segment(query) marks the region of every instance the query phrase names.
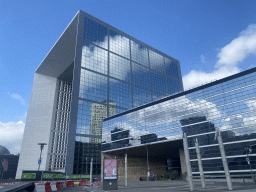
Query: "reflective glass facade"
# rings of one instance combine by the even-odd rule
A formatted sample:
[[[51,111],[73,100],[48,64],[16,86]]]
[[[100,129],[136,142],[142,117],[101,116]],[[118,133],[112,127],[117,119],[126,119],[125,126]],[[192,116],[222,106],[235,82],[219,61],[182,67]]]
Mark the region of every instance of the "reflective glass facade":
[[[156,100],[166,96],[183,90],[179,61],[155,49],[82,11],[79,11],[37,69],[35,75],[26,123],[19,165],[17,173],[17,178],[21,177],[22,170],[37,170],[38,150],[38,142],[46,143],[42,156],[42,164],[40,169],[47,171],[60,171],[69,174],[89,174],[89,163],[93,158],[93,175],[100,175],[101,161],[101,155],[102,125],[104,118],[118,114],[130,109]]]
[[[179,65],[178,61],[160,52],[116,29],[92,17],[85,14],[81,14],[80,22],[83,23],[83,38],[82,53],[80,71],[80,79],[76,133],[74,161],[73,174],[89,174],[89,160],[93,157],[94,169],[94,174],[98,175],[100,172],[100,165],[101,161],[100,157],[102,125],[104,118],[123,112],[129,109],[143,105],[171,94],[179,92],[183,90]]]
[[[130,110],[118,115],[105,119],[103,123],[102,144],[102,151],[105,152],[115,150],[140,146],[147,144],[179,140],[183,139],[183,133],[187,133],[192,170],[194,176],[199,174],[195,144],[195,139],[198,138],[203,163],[203,167],[205,174],[219,174],[224,173],[216,132],[220,130],[223,141],[229,168],[231,174],[250,172],[251,169],[256,172],[256,68],[249,70],[193,89],[167,97],[152,103]],[[112,139],[114,137],[119,139]]]

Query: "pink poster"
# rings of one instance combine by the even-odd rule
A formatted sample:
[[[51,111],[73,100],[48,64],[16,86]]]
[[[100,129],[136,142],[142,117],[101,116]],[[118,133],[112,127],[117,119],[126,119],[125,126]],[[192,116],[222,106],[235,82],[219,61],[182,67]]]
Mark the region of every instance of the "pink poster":
[[[117,179],[117,159],[104,159],[104,179]]]

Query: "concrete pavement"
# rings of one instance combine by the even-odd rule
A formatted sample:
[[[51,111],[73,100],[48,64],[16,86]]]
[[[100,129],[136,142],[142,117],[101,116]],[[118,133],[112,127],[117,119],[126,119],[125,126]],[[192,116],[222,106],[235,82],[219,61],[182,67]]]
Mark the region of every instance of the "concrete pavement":
[[[172,181],[134,181],[128,182],[128,186],[124,186],[124,182],[119,182],[118,188],[118,192],[160,192],[158,191],[165,192],[175,191],[180,192],[188,192],[190,191],[189,186],[187,181],[180,181],[174,180]],[[201,186],[200,182],[195,182],[194,192],[198,192],[203,192],[201,191],[210,192],[224,192],[228,191],[227,184],[224,182],[219,182],[210,181],[206,182],[206,189],[202,189]],[[244,185],[245,184],[239,183],[233,183],[233,185],[234,191],[245,192],[256,192],[256,184],[248,183]],[[104,192],[103,187],[101,182],[100,185],[99,189],[95,188],[88,188],[84,189],[82,186],[78,187],[67,188],[63,191],[78,191],[99,192]],[[113,192],[117,190],[115,190],[106,190],[109,192]]]

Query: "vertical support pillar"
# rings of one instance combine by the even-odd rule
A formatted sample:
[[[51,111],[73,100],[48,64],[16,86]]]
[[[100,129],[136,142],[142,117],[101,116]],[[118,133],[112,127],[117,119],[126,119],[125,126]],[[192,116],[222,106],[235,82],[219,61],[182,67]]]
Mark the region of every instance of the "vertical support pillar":
[[[127,186],[127,154],[125,154],[125,186]]]
[[[93,165],[93,159],[92,157],[90,164],[90,184],[92,184],[92,179]]]
[[[186,162],[187,172],[189,185],[190,187],[190,191],[193,191],[194,190],[193,181],[191,166],[189,153],[188,146],[187,137],[185,132],[183,136],[183,141],[184,151]]]
[[[86,159],[86,176],[88,174],[87,171],[87,156]]]
[[[222,160],[225,173],[228,189],[229,190],[233,190],[231,179],[229,171],[229,168],[227,162],[225,151],[221,135],[219,131],[217,131],[217,137],[219,145],[221,156]]]
[[[43,175],[43,171],[42,169],[41,176],[41,184],[42,182]]]
[[[150,174],[149,169],[150,171],[148,160],[148,149],[146,144],[147,156],[147,171],[148,169],[147,174],[147,181],[149,181]]]
[[[205,178],[204,176],[202,163],[200,151],[198,140],[196,137],[196,141],[195,144],[197,156],[199,169],[201,180],[202,188],[206,188],[205,182]]]

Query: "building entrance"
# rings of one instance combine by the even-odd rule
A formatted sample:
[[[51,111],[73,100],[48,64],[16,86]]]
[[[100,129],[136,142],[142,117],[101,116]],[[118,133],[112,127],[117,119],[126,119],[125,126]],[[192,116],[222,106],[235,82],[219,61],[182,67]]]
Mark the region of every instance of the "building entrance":
[[[180,175],[187,171],[184,170],[185,166],[183,162],[185,162],[184,157],[182,140],[173,141],[165,142],[154,144],[149,143],[142,146],[130,148],[115,150],[107,152],[102,153],[102,158],[118,158],[118,181],[124,181],[124,173],[125,169],[124,158],[126,153],[128,157],[127,169],[128,181],[139,181],[142,177],[143,181],[147,179],[148,171],[152,176],[152,173],[155,177],[167,175],[167,171],[170,173],[175,170]],[[101,170],[102,174],[103,176],[103,172]]]

